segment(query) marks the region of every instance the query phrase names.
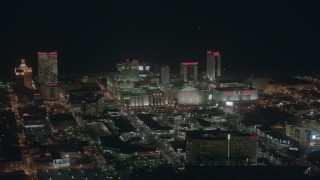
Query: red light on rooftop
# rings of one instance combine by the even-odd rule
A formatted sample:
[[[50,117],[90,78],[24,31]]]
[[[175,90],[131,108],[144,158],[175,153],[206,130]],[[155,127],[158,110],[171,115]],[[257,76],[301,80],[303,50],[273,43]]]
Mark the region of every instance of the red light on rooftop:
[[[214,54],[214,56],[220,56],[220,52],[216,51],[212,54]]]
[[[207,53],[207,55],[212,55],[213,54],[211,50],[208,50]]]
[[[187,66],[191,66],[198,65],[198,62],[183,62],[182,65]]]
[[[52,56],[57,56],[57,52],[50,52],[49,54]]]

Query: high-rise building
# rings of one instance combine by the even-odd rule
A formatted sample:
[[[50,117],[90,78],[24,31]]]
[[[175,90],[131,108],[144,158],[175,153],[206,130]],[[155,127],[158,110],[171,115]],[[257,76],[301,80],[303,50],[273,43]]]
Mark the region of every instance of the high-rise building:
[[[21,84],[23,84],[23,86],[30,88],[32,88],[32,69],[26,65],[25,60],[26,59],[21,59],[21,63],[19,67],[17,68],[15,68],[15,73],[18,78],[19,79],[21,80]]]
[[[160,78],[160,83],[163,84],[165,83],[166,84],[170,82],[170,67],[168,65],[164,64],[157,64],[155,70],[156,68],[156,73],[159,74]]]
[[[221,67],[221,57],[220,52],[216,51],[207,50],[207,76],[211,82],[212,81],[215,80],[217,76],[222,76]]]
[[[57,52],[38,52],[38,82],[41,83],[57,83],[58,81],[58,67]]]
[[[139,61],[134,59],[135,60],[129,61],[131,60],[126,60],[125,62],[121,62],[123,63],[117,65],[118,69],[121,73],[123,77],[124,80],[127,80],[131,82],[136,82],[140,80],[139,75]]]
[[[197,81],[198,79],[198,62],[185,62],[181,63],[181,74],[183,78],[184,81]]]
[[[38,52],[38,81],[40,85],[40,91],[42,94],[45,100],[51,100],[51,101],[59,99],[59,95],[58,74],[58,65],[57,52]]]

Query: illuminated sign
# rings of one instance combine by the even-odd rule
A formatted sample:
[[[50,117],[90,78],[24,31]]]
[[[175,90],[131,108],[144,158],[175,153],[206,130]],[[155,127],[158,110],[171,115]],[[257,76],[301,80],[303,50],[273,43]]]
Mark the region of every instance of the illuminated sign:
[[[233,106],[233,102],[229,101],[226,101],[226,106]]]
[[[50,52],[49,54],[52,56],[57,56],[57,52]]]
[[[54,87],[59,85],[55,83],[51,83],[46,85],[48,86],[46,87]]]
[[[182,65],[185,66],[193,66],[198,65],[198,62],[183,62]]]
[[[223,94],[226,95],[234,95],[235,93],[235,91],[224,91]]]
[[[213,53],[215,57],[216,56],[220,56],[220,53],[217,51]]]
[[[44,52],[38,52],[38,55],[46,55],[57,56],[57,52],[48,52],[50,53]]]
[[[43,52],[38,52],[38,55],[47,55],[49,53]]]
[[[296,151],[298,151],[298,148],[296,147],[290,147],[289,150]]]

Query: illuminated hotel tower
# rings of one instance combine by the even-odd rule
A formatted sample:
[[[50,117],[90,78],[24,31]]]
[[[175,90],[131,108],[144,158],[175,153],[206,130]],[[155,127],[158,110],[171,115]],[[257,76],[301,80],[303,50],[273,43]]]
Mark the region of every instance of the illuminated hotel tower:
[[[207,76],[211,82],[212,81],[216,79],[216,77],[223,75],[221,73],[221,56],[219,52],[217,51],[214,52],[210,50],[208,50],[207,53]]]
[[[124,61],[126,62],[122,62],[122,63],[117,65],[118,69],[121,73],[124,79],[129,81],[132,82],[138,82],[140,80],[139,75],[139,61],[135,59],[131,61],[129,60]]]
[[[22,84],[26,87],[31,88],[32,88],[32,69],[25,64],[25,59],[21,59],[21,63],[19,67],[17,68],[15,68],[15,73],[18,78],[21,79]]]
[[[57,52],[38,52],[38,82],[41,83],[57,83],[58,81],[58,67]]]
[[[58,74],[58,67],[57,52],[38,52],[38,81],[40,84],[40,92],[41,92],[44,99],[47,100],[53,101],[59,99],[59,95]]]
[[[183,78],[184,81],[197,81],[198,79],[198,62],[185,62],[181,63],[181,74]]]

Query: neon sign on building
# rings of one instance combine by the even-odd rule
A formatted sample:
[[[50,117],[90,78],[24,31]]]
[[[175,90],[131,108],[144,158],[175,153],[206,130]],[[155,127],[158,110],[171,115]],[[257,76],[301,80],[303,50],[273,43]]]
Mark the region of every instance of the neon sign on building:
[[[185,66],[193,66],[198,65],[198,62],[183,62],[182,65]]]

